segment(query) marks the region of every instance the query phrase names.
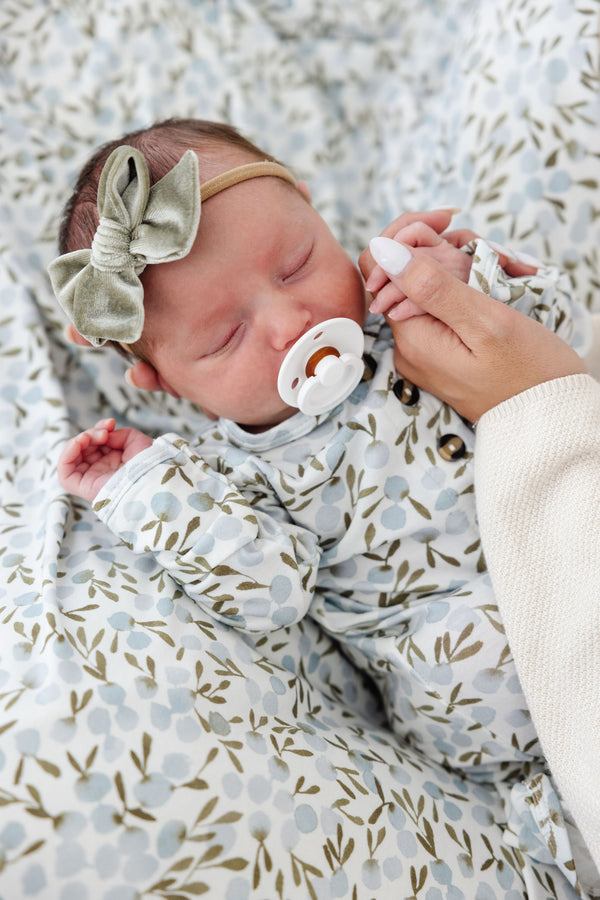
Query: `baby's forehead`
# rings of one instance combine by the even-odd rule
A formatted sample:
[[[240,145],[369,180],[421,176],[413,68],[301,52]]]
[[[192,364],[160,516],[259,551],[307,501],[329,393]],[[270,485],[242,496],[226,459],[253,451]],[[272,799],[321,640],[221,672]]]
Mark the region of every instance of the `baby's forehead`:
[[[230,187],[211,195],[203,202],[195,241],[189,254],[182,259],[173,261],[158,267],[148,266],[142,275],[145,294],[152,303],[155,293],[164,303],[173,298],[173,291],[167,290],[168,278],[176,276],[178,285],[180,273],[190,273],[202,283],[206,276],[213,277],[217,269],[222,271],[223,282],[232,279],[238,264],[247,271],[259,269],[278,250],[289,249],[306,229],[306,212],[312,209],[293,182],[277,175],[268,177],[261,175],[233,183]]]
[[[314,211],[294,182],[276,177],[257,177],[235,183],[228,189],[211,196],[203,203],[194,250],[220,250],[231,235],[244,234],[248,245],[259,241],[260,236],[276,232],[283,240],[284,232],[299,231]]]

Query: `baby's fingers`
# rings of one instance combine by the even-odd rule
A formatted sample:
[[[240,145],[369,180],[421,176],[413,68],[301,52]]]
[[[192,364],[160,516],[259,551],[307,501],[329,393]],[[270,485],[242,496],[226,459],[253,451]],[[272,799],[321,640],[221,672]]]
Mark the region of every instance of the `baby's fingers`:
[[[92,428],[88,429],[88,433],[94,438],[100,438],[103,443],[107,440],[108,434],[114,431],[115,425],[116,423],[114,418],[106,418],[98,421]]]
[[[414,247],[433,247],[443,242],[443,238],[432,228],[422,221],[418,221],[404,227],[397,231],[393,236],[393,240]]]
[[[114,417],[100,420],[93,426],[79,436],[80,438],[87,436],[88,439],[84,449],[86,450],[92,445],[99,447],[106,445],[109,441],[110,436],[113,432],[115,425]]]
[[[65,446],[59,458],[58,466],[64,468],[65,467],[72,467],[82,462],[84,458],[88,458],[90,454],[90,448],[103,445],[107,442],[108,436],[113,430],[115,423],[115,419],[103,419],[98,422],[91,428],[71,438]]]
[[[463,228],[444,232],[443,237],[446,241],[458,249],[479,238],[481,236],[469,229]]]
[[[441,266],[437,261],[426,255],[415,258],[409,249],[398,243],[384,238],[376,238],[371,241],[371,253],[387,271],[390,278],[412,301],[426,312],[445,323],[470,350],[482,340],[482,333],[494,332],[494,324],[505,307],[486,295],[466,285]]]
[[[392,282],[389,281],[377,294],[370,306],[370,312],[374,314],[382,314],[387,312],[396,304],[404,300],[406,295],[402,292],[400,288]]]
[[[381,291],[389,280],[388,276],[380,265],[376,265],[371,272],[365,284],[365,287],[368,292],[375,294]]]
[[[69,440],[60,455],[58,463],[58,468],[69,466],[69,467],[81,460],[84,453],[91,443],[91,438],[88,432],[84,432]]]
[[[497,253],[499,265],[512,277],[519,277],[533,274],[544,264],[522,252],[516,251],[490,240],[485,239],[486,243]],[[460,248],[477,239],[481,236],[469,229],[459,229],[445,232],[442,237],[455,247]]]
[[[415,221],[401,228],[394,233],[392,239],[402,244],[416,248],[421,247],[435,247],[445,242],[435,230],[423,221]],[[381,294],[388,280],[388,276],[381,266],[377,265],[370,274],[366,284],[367,291]],[[391,307],[387,301],[385,306],[376,302],[371,308],[371,312],[384,312]]]
[[[403,321],[416,315],[425,315],[424,311],[410,300],[406,298],[406,296],[393,282],[389,282],[379,293],[371,305],[370,311],[376,314],[383,313],[390,319],[397,322]]]
[[[425,310],[420,307],[410,299],[405,299],[405,300],[397,304],[391,309],[387,315],[388,318],[394,322],[401,322],[406,320],[415,316],[422,316],[427,314]]]

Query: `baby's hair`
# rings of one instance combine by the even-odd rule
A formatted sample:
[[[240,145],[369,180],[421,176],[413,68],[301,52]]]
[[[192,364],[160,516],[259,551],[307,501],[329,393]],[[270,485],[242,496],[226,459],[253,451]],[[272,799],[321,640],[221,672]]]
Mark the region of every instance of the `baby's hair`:
[[[243,136],[232,125],[199,119],[171,118],[125,135],[99,147],[81,170],[72,195],[64,209],[59,232],[59,250],[61,254],[90,247],[98,224],[97,197],[98,185],[104,165],[112,151],[123,145],[129,145],[139,149],[145,158],[149,171],[151,186],[157,182],[176,165],[186,150],[193,149],[199,156],[201,182],[209,179],[215,172],[204,173],[202,169],[219,148],[228,147],[244,151],[255,159],[277,161]]]
[[[148,167],[151,185],[155,184],[177,164],[186,150],[193,149],[199,158],[201,183],[218,174],[215,165],[225,148],[242,151],[253,159],[277,162],[275,158],[266,153],[228,124],[192,118],[169,118],[142,129],[128,133],[99,147],[81,170],[71,196],[64,208],[59,231],[59,249],[61,254],[77,250],[90,248],[98,225],[97,194],[101,173],[110,154],[119,146],[128,145],[137,148],[144,155]],[[148,359],[150,348],[143,335],[131,348],[137,358]],[[109,341],[121,354],[131,358],[118,342]]]

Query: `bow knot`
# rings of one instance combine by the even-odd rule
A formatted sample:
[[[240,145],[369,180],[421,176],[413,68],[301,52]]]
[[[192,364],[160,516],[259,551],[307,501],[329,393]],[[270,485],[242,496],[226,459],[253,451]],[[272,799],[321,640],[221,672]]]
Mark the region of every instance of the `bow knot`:
[[[189,149],[173,169],[152,187],[145,158],[138,149],[124,145],[114,150],[107,159],[99,181],[97,202],[99,222],[91,247],[62,255],[51,263],[48,270],[57,299],[81,335],[95,346],[102,346],[108,339],[133,344],[141,335],[144,322],[143,289],[139,276],[147,264],[169,262],[187,256],[194,242],[199,224],[201,197],[197,156]]]
[[[140,257],[131,253],[130,246],[132,237],[130,228],[121,222],[102,216],[100,220],[92,242],[90,262],[96,269],[104,271],[118,272],[129,267],[137,261],[141,261]]]

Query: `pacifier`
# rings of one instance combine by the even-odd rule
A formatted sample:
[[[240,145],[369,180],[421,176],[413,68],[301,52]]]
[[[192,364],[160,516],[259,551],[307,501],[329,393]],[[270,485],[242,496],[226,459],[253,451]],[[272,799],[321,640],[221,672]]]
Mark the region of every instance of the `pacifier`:
[[[292,346],[281,365],[277,385],[279,393],[284,402],[308,415],[316,415],[329,410],[347,397],[361,380],[364,370],[363,360],[364,336],[361,327],[350,318],[338,317],[323,322],[310,329]]]

